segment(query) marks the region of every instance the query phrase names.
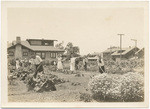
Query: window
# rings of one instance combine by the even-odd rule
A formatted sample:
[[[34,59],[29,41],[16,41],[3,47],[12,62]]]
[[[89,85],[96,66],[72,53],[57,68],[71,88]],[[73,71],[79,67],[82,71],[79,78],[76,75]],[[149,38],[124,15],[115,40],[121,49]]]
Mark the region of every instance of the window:
[[[42,42],[40,41],[30,41],[31,45],[42,45]]]
[[[41,52],[36,52],[36,55],[39,55],[41,58]]]
[[[12,51],[10,51],[8,52],[9,56],[14,56],[14,52]]]
[[[45,59],[46,55],[45,52],[36,52],[36,55],[38,55],[43,59]]]
[[[41,54],[41,58],[44,59],[45,59],[45,53],[42,52]]]
[[[28,56],[28,52],[23,52],[23,56]]]
[[[49,43],[45,43],[45,45],[49,45]]]
[[[52,58],[56,58],[57,53],[50,53],[50,57]]]

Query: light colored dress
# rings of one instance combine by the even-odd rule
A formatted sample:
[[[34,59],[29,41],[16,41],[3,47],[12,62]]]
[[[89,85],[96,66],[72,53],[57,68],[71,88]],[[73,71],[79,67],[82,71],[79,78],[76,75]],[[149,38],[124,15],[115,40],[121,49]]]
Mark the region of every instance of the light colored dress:
[[[20,66],[19,63],[20,63],[19,60],[16,60],[16,69],[18,70]]]
[[[62,58],[60,57],[58,58],[56,59],[58,59],[57,68],[58,70],[62,70],[63,68],[62,62]]]
[[[73,71],[75,70],[75,59],[77,58],[71,58],[70,66],[70,70]]]

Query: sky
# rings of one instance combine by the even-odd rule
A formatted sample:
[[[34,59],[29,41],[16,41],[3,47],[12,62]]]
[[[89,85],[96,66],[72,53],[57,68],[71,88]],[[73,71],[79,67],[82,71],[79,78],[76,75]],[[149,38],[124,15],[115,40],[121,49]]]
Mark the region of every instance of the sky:
[[[131,39],[137,39],[137,46],[140,48],[144,47],[144,39],[143,41],[144,33],[144,10],[141,8],[80,8],[58,8],[52,7],[50,8],[9,8],[7,12],[8,37],[8,41],[10,42],[16,39],[16,36],[20,36],[21,40],[32,39],[54,39],[59,40],[55,43],[58,43],[64,41],[65,45],[66,44],[71,41],[75,46],[79,46],[80,50],[80,54],[85,54],[97,52],[101,52],[105,50],[111,46],[120,46],[120,38],[117,34],[125,34],[122,38],[122,46],[125,47],[133,46],[136,44]]]

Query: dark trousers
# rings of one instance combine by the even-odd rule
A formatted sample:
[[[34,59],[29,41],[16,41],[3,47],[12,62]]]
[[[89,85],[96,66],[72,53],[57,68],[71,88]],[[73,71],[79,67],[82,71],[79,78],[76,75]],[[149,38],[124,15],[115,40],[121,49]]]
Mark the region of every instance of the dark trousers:
[[[87,63],[85,61],[84,68],[85,72],[87,69]]]
[[[38,72],[42,72],[43,70],[43,65],[41,64],[36,64],[38,65],[34,65],[36,66],[36,70],[34,74],[34,77],[35,79]]]
[[[105,70],[104,66],[100,66],[99,69],[99,71],[101,74],[105,72]]]
[[[41,64],[37,64],[36,66],[35,64],[37,72],[42,72],[43,70],[43,65]]]

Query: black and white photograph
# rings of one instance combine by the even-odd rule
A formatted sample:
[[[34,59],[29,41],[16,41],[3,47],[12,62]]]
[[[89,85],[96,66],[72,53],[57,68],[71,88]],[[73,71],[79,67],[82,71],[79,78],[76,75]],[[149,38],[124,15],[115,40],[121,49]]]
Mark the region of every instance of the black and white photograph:
[[[46,107],[60,107],[59,103],[64,107],[125,107],[147,107],[149,98],[148,79],[149,81],[149,69],[148,62],[149,64],[148,48],[149,44],[148,15],[148,2],[142,1],[135,2],[131,1],[121,2],[122,1],[115,2],[109,1],[105,2],[99,1],[92,2],[88,1],[64,2],[61,1],[57,2],[52,1],[46,2],[19,2],[2,2],[2,37],[1,41],[2,45],[2,70],[1,77],[2,75],[2,94],[3,98],[2,103],[4,107]],[[37,105],[26,105],[32,103]],[[54,106],[47,104],[54,103]],[[72,103],[68,105],[64,103]],[[45,103],[48,105],[45,105],[41,103]]]

